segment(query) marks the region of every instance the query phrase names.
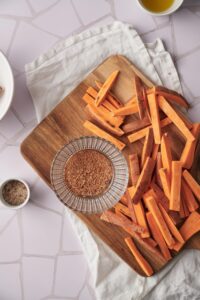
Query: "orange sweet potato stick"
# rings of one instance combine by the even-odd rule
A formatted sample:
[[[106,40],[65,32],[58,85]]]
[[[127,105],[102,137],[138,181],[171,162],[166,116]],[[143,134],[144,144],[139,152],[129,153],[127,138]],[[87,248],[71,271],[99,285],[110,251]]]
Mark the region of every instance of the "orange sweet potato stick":
[[[115,145],[119,150],[123,150],[124,149],[126,145],[119,140],[114,137],[98,127],[99,126],[94,125],[93,123],[89,121],[85,121],[83,125],[84,127],[85,128],[90,131],[94,134],[109,141]]]
[[[156,241],[153,239],[149,237],[150,238],[145,238],[145,242],[150,245],[150,246],[154,248],[158,245]]]
[[[180,209],[180,203],[181,187],[182,169],[182,163],[179,161],[172,161],[172,167],[171,186],[171,191],[170,200],[170,204],[169,206],[170,210],[179,211]]]
[[[186,141],[186,143],[182,153],[180,159],[183,164],[183,167],[187,169],[191,169],[194,160],[194,156],[197,142],[199,137],[200,131],[200,123],[195,123],[192,128],[191,133],[194,135],[195,139],[195,140],[191,142],[192,141]]]
[[[141,201],[141,199],[137,204],[133,204],[134,209],[136,218],[138,224],[146,229],[146,231],[145,232],[141,234],[141,237],[145,238],[150,237],[150,232],[149,234],[148,226],[146,220],[146,218],[143,205]]]
[[[192,212],[198,209],[199,207],[199,206],[191,190],[185,181],[184,177],[183,179],[182,177],[181,190],[181,194],[183,198],[184,196],[184,199],[187,205],[189,212]]]
[[[157,199],[154,195],[154,197],[157,201],[157,202],[161,203],[163,207],[164,207],[167,212],[169,211],[169,201],[165,194],[164,193],[160,188],[159,186],[154,183],[151,183],[150,185],[151,189],[155,192],[154,193],[157,197]]]
[[[161,179],[161,181],[164,193],[169,200],[171,196],[171,189],[169,175],[168,177],[167,169],[163,168],[159,169],[160,181]]]
[[[141,79],[136,75],[135,74],[134,81],[134,87],[136,95],[136,100],[138,108],[139,115],[140,119],[144,119],[143,118],[145,114],[145,106],[143,92],[143,85]]]
[[[161,142],[161,154],[163,167],[168,170],[167,171],[169,176],[169,180],[171,181],[171,165],[172,161],[171,146],[171,141],[169,136],[166,132],[165,134],[163,134]]]
[[[139,161],[137,153],[134,153],[129,155],[129,160],[130,174],[131,182],[134,187],[137,183],[138,179],[140,175],[140,170]]]
[[[125,124],[122,126],[122,130],[126,133],[128,133],[132,132],[137,131],[144,128],[145,127],[149,126],[151,124],[148,117],[146,115],[143,119],[139,120],[135,120]]]
[[[104,107],[111,112],[114,113],[117,108],[110,102],[107,99],[107,98],[100,104],[102,105],[99,105]],[[94,105],[95,103],[95,99],[98,93],[93,87],[88,87],[87,91],[86,89],[86,93],[87,93],[94,98]]]
[[[182,197],[180,200],[180,207],[179,214],[182,219],[185,218],[185,214],[183,204]]]
[[[158,185],[158,186],[162,188],[162,184],[159,172],[159,170],[163,167],[162,162],[161,152],[158,152],[156,158],[156,175],[155,173],[156,177],[156,181]],[[153,155],[152,156],[153,158]]]
[[[151,231],[153,237],[156,241],[160,248],[161,252],[167,261],[169,261],[171,259],[171,255],[169,250],[164,239],[160,230],[155,221],[151,212],[147,212],[146,215],[149,227]]]
[[[154,273],[152,268],[145,258],[144,258],[136,247],[133,241],[130,237],[126,237],[128,238],[125,238],[125,242],[129,248],[134,257],[144,272],[147,276],[152,276],[153,274]]]
[[[123,122],[123,118],[121,117],[114,117],[110,111],[105,107],[102,105],[101,104],[98,108],[98,110],[102,117],[103,116],[105,117],[103,118],[113,126],[115,127],[119,127]],[[86,103],[90,105],[94,105],[94,98],[93,98],[89,95],[86,93],[83,97],[83,99]]]
[[[185,136],[186,140],[194,141],[195,139],[191,132],[190,131],[182,120],[173,108],[163,96],[158,96],[158,104],[161,110],[165,113],[167,117],[169,117],[176,126],[184,136]]]
[[[137,221],[134,207],[133,206],[133,205],[128,189],[125,194],[127,201],[128,207],[130,214],[130,216],[133,222],[137,223]],[[139,222],[138,224],[140,225]]]
[[[121,107],[115,110],[113,113],[114,116],[125,116],[134,114],[138,112],[138,108],[137,104],[133,103],[134,104],[131,104],[127,106]]]
[[[154,136],[155,145],[156,144],[160,144],[161,142],[161,132],[160,119],[158,106],[156,96],[155,94],[151,94],[149,95],[148,96],[148,101],[150,112],[152,125]]]
[[[157,160],[158,155],[159,151],[159,149],[160,145],[158,144],[154,144],[153,147],[152,154],[152,158],[155,160]]]
[[[121,102],[110,92],[108,92],[107,97],[108,101],[116,108],[121,108],[119,107],[123,106]],[[95,83],[98,89],[101,89],[103,85],[104,84],[100,82],[95,80]]]
[[[115,210],[116,210],[120,212],[126,216],[129,216],[127,217],[131,218],[131,214],[128,207],[124,205],[119,202],[114,206]]]
[[[128,206],[127,200],[125,196],[126,195],[123,195],[120,200],[120,202],[126,206]]]
[[[92,119],[93,120],[95,121],[110,133],[118,136],[122,136],[124,134],[123,130],[122,130],[118,127],[114,127],[109,124],[109,123],[105,121],[104,116],[102,116],[100,112],[98,110],[96,106],[92,104],[90,105],[88,104],[85,109],[86,111]]]
[[[115,214],[114,212],[110,211],[105,211],[100,217],[100,219],[104,221],[121,227],[126,228],[131,232],[133,233],[134,232],[140,233],[145,232],[145,228],[144,228],[137,224],[130,221],[128,218],[121,214]]]
[[[151,121],[151,116],[149,107],[147,95],[145,86],[144,88],[143,86],[143,94],[144,104],[146,112],[146,114],[149,120]]]
[[[161,232],[165,241],[169,248],[173,248],[172,247],[175,242],[175,241],[170,232],[163,217],[155,199],[153,197],[149,197],[146,201],[148,208],[148,209],[152,214],[155,220],[155,221]]]
[[[97,94],[96,99],[95,97],[95,102],[98,107],[105,99],[108,93],[111,89],[113,85],[116,80],[119,73],[119,70],[117,70],[113,72],[107,79],[104,83],[101,88]]]
[[[145,139],[142,151],[141,158],[141,168],[143,167],[145,162],[148,156],[149,157],[150,157],[152,153],[154,141],[153,132],[152,128],[149,128],[146,136]]]
[[[184,97],[178,93],[172,90],[166,88],[162,86],[157,86],[147,90],[147,94],[154,93],[157,95],[163,96],[164,97],[169,101],[175,102],[181,106],[185,107],[187,110],[189,107],[189,105]]]
[[[128,139],[130,143],[132,143],[141,139],[145,137],[147,133],[149,127],[152,127],[150,126],[146,127],[136,132],[129,135],[128,134]],[[168,118],[166,118],[160,121],[161,128],[165,127],[166,126],[167,126],[173,122]]]
[[[183,172],[183,176],[186,182],[190,188],[191,190],[199,201],[200,201],[200,186],[197,182],[187,170],[184,170]]]
[[[141,199],[143,195],[143,194],[147,189],[150,183],[153,171],[155,166],[155,162],[152,158],[148,157],[146,160],[139,178],[136,185],[132,199],[133,203],[137,204]]]
[[[161,204],[158,204],[161,212],[166,223],[168,227],[175,239],[181,243],[184,243],[184,240],[176,226],[174,224],[169,215],[162,206]]]
[[[197,212],[195,211],[191,213],[179,230],[184,240],[186,241],[196,233],[200,230],[200,214]]]

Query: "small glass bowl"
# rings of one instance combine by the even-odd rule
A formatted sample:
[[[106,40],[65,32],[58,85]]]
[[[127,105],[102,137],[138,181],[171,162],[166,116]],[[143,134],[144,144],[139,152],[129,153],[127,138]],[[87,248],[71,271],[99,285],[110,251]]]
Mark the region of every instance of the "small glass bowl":
[[[100,213],[114,206],[118,202],[125,192],[128,184],[129,175],[128,166],[125,158],[122,153],[112,144],[104,139],[94,136],[89,137],[82,137],[74,140],[64,146],[56,155],[52,163],[50,176],[52,185],[56,194],[63,204],[72,209],[84,213],[91,214],[95,214]],[[67,185],[65,181],[65,171],[66,163],[71,156],[80,151],[86,149],[91,149],[96,150],[100,152],[106,156],[111,162],[113,167],[113,176],[112,181],[110,185],[104,193],[96,197],[79,197],[71,192]]]

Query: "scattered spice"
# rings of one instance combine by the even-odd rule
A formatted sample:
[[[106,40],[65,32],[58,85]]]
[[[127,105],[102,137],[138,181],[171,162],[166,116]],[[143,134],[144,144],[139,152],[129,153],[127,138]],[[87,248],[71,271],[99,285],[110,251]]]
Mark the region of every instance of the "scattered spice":
[[[16,180],[11,180],[5,184],[3,188],[2,193],[4,199],[8,204],[13,205],[13,206],[22,204],[26,199],[27,197],[27,189],[25,185],[21,182]]]
[[[111,182],[113,175],[113,171],[112,164],[108,158],[103,154],[98,151],[90,149],[82,150],[73,155],[66,163],[65,176],[66,183],[72,192],[76,195],[82,197],[94,197],[99,195],[103,193],[107,189]]]

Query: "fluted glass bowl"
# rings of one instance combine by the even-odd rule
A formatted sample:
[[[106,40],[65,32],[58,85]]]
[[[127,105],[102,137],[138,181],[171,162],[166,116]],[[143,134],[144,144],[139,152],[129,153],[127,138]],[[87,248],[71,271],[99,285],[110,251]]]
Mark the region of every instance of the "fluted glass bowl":
[[[89,137],[83,137],[74,140],[64,146],[56,155],[52,163],[51,170],[51,182],[55,192],[64,205],[74,210],[84,213],[93,214],[100,213],[114,206],[119,200],[125,192],[126,188],[127,188],[129,175],[128,166],[126,160],[121,152],[114,145],[107,141],[98,137],[93,136]],[[94,197],[80,197],[72,193],[72,192],[68,187],[65,180],[65,170],[66,164],[69,158],[79,151],[86,149],[92,149],[98,151],[103,154],[111,161],[113,168],[113,177],[111,182],[109,186],[104,193],[98,196]]]

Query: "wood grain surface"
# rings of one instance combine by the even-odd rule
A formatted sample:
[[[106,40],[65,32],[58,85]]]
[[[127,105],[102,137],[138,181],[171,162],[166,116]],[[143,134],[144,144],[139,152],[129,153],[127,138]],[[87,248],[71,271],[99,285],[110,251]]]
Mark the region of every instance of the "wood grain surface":
[[[84,110],[86,103],[81,99],[89,85],[95,87],[95,79],[104,82],[110,73],[116,70],[120,70],[120,74],[113,88],[113,93],[124,103],[134,96],[133,77],[137,74],[149,88],[154,84],[147,78],[134,66],[124,57],[118,55],[116,56],[111,56],[98,67],[81,83],[67,96],[59,103],[56,107],[32,132],[23,142],[21,146],[21,152],[24,157],[46,183],[51,187],[50,176],[50,171],[52,160],[59,149],[64,145],[73,139],[82,136],[91,135],[91,133],[84,129],[82,125],[87,117]],[[124,239],[127,235],[124,230],[114,225],[101,221],[98,215],[86,215],[76,212],[80,219],[91,229],[115,252],[131,267],[137,272],[143,276],[145,275],[126,246]],[[172,138],[172,151],[174,159],[178,159],[183,148],[184,144],[184,139],[174,125],[170,125],[165,128],[169,133]],[[159,271],[167,262],[145,247],[137,242],[137,244],[143,254],[151,264],[155,272]],[[143,141],[139,141],[130,145],[123,150],[125,157],[132,152],[137,152],[140,156]],[[192,237],[185,247],[190,248],[200,249],[200,233]],[[193,170],[193,174],[198,175],[199,166],[197,154]],[[127,138],[121,138],[127,142]]]

